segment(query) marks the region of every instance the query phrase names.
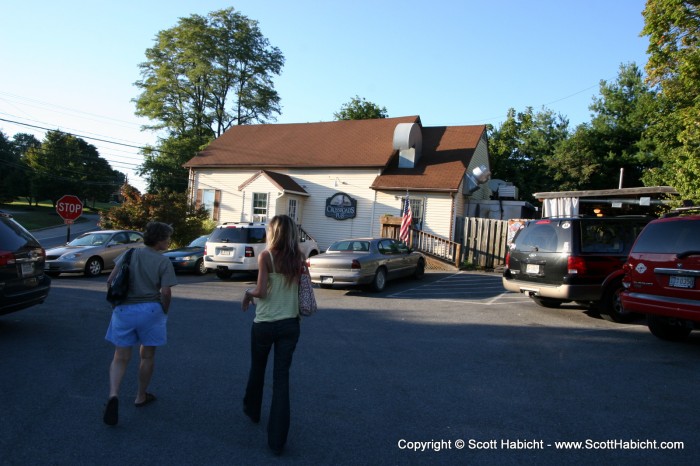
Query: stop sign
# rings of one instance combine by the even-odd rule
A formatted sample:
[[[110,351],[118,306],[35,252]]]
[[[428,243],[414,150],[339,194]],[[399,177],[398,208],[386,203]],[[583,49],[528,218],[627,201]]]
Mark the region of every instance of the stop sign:
[[[59,216],[65,220],[72,221],[76,220],[82,213],[83,207],[83,203],[77,196],[71,195],[64,195],[56,202],[56,210]]]

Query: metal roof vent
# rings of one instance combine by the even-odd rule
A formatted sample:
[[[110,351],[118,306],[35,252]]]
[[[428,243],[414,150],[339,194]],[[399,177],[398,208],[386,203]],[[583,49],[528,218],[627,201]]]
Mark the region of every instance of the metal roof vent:
[[[422,153],[422,133],[419,125],[415,123],[399,123],[395,128],[393,140],[393,149],[399,151],[399,168],[414,168],[416,165]]]

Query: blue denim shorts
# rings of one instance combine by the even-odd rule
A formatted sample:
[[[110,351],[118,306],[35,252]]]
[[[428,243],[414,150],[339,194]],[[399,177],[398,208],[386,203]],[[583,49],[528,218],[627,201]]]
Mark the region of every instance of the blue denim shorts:
[[[128,347],[139,343],[145,346],[161,346],[167,344],[167,317],[160,303],[150,302],[152,303],[143,303],[119,305],[114,308],[111,320],[105,339],[119,347]]]

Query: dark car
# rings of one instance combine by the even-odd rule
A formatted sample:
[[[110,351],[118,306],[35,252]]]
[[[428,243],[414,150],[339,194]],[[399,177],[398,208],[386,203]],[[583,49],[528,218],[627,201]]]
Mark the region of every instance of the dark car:
[[[649,223],[639,236],[631,251],[627,262],[624,267],[626,274],[623,282],[625,289],[621,295],[621,303],[626,310],[647,315],[647,322],[650,332],[659,338],[673,341],[685,339],[693,329],[700,329],[700,209],[684,209],[692,215],[664,217]]]
[[[640,316],[626,312],[620,305],[619,294],[622,289],[623,265],[638,234],[652,218],[636,216],[624,217],[608,217],[549,218],[530,221],[517,233],[507,255],[506,266],[503,276],[503,285],[507,290],[526,294],[543,307],[558,307],[562,304],[573,301],[599,311],[604,318],[617,322],[628,322]]]
[[[47,298],[50,288],[51,279],[44,274],[45,251],[34,237],[8,214],[0,212],[0,315],[11,313],[41,303]]]
[[[388,280],[408,276],[412,276],[419,279],[423,277],[426,263],[423,255],[419,252],[411,250],[405,243],[389,238],[356,238],[337,241],[330,246],[325,253],[311,257],[307,261],[308,267],[312,282],[318,284],[322,287],[330,287],[334,285],[370,285],[374,291],[382,291],[385,287]]]
[[[181,248],[169,250],[162,254],[170,259],[176,272],[192,272],[198,275],[205,275],[209,270],[204,263],[204,255],[205,245],[209,235],[205,235],[197,238],[191,242],[188,246]]]

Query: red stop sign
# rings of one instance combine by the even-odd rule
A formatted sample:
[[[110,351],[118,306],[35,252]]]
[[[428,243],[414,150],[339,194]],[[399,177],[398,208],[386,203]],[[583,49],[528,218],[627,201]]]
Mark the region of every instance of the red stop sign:
[[[71,195],[64,195],[56,202],[56,210],[59,216],[66,220],[76,220],[82,213],[83,207],[83,203],[77,196]]]

